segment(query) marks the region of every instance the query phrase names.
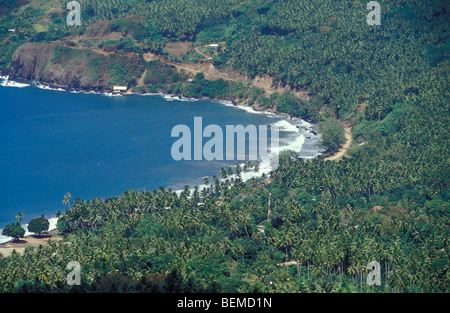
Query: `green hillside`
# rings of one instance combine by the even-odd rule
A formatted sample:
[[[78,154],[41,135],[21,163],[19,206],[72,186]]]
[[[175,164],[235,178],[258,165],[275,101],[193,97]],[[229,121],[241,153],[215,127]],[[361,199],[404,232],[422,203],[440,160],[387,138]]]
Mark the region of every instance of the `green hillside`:
[[[17,4],[0,18],[0,70],[10,74],[16,49],[22,45],[37,42],[65,47],[56,50],[50,63],[71,64],[71,55],[97,54],[86,56],[89,79],[105,76],[105,84],[126,84],[137,91],[166,91],[194,97],[232,98],[320,122],[331,132],[342,131],[334,122],[339,121],[352,130],[353,144],[341,161],[326,161],[321,157],[304,162],[293,153],[282,154],[279,167],[270,177],[246,182],[230,175],[230,169],[217,174],[206,189],[186,190],[179,195],[162,188],[152,191],[127,191],[116,199],[78,199],[62,216],[58,225],[64,240],[0,259],[0,291],[14,292],[37,291],[45,292],[94,291],[125,292],[450,292],[449,171],[449,15],[450,3],[444,0],[405,0],[381,1],[381,26],[366,24],[367,1],[295,0],[80,0],[82,26],[67,26],[64,20],[68,12],[63,1],[34,0]],[[223,73],[238,73],[249,80],[209,80],[200,74],[189,80],[189,74],[175,71],[176,65],[210,63]],[[69,286],[65,283],[67,262],[75,260],[83,266],[81,286]],[[288,91],[264,94],[264,90],[250,84],[252,78],[268,75],[276,86],[288,86]],[[370,286],[364,282],[370,261],[380,262],[382,274],[381,286]],[[343,137],[330,132],[329,152],[334,152]],[[216,51],[204,47],[213,42],[221,45]],[[271,219],[267,220],[269,193],[271,197]],[[298,91],[306,91],[309,97],[295,97]],[[148,55],[160,57],[159,61],[145,59]],[[266,226],[263,233],[258,226]]]

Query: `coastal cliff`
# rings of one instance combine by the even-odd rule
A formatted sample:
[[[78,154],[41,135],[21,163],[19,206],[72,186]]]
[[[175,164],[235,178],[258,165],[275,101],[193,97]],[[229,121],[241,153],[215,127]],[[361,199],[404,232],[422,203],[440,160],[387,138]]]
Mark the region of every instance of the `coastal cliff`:
[[[28,43],[19,47],[15,52],[12,57],[11,63],[6,72],[12,79],[32,81],[37,81],[47,85],[68,88],[99,91],[109,91],[112,85],[117,83],[127,84],[129,82],[111,77],[108,65],[113,62],[119,62],[116,64],[123,65],[119,60],[111,60],[106,56],[97,53],[91,50],[83,50],[65,47],[54,43]]]
[[[55,44],[28,43],[19,47],[14,54],[9,68],[8,69],[8,74],[13,78],[20,78],[30,80],[44,80],[46,67],[54,53],[55,48]]]
[[[275,82],[270,75],[251,77],[232,71],[225,71],[217,69],[210,61],[205,61],[182,63],[171,60],[167,56],[159,55],[149,52],[143,53],[112,51],[95,46],[84,46],[73,41],[64,40],[49,42],[35,42],[23,44],[12,55],[11,62],[5,74],[16,80],[37,81],[43,84],[60,88],[102,92],[111,92],[114,85],[123,85],[134,92],[151,93],[159,92],[192,98],[207,98],[233,101],[238,104],[251,106],[258,110],[276,111],[280,103],[295,102],[297,106],[309,99],[308,92]],[[305,119],[311,119],[311,115],[297,114]],[[304,112],[294,112],[285,108],[286,113],[295,114]]]
[[[179,63],[172,61],[161,55],[157,55],[149,52],[145,53],[107,51],[98,47],[75,46],[69,41],[55,41],[53,42],[37,42],[27,43],[19,47],[12,56],[10,64],[5,73],[13,80],[30,82],[35,81],[52,87],[59,88],[110,93],[115,85],[127,86],[128,90],[139,93],[165,93],[190,98],[202,98],[226,100],[242,105],[250,106],[257,110],[286,113],[296,115],[306,120],[312,121],[316,120],[307,92],[300,90],[296,90],[287,85],[283,86],[274,84],[273,78],[269,76],[250,78],[235,72],[221,71],[209,62]]]

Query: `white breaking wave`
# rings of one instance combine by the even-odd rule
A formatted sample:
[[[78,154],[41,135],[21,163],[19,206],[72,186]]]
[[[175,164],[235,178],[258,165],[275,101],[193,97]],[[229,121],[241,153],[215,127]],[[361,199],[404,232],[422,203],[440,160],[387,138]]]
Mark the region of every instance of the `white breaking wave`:
[[[9,76],[0,76],[0,79],[2,79],[1,85],[5,87],[14,87],[21,88],[30,86],[29,84],[21,83],[10,80],[9,81]]]
[[[287,136],[279,137],[279,141],[277,144],[271,143],[269,156],[263,160],[260,161],[258,172],[241,173],[242,180],[246,181],[252,178],[260,177],[264,174],[268,174],[275,169],[278,164],[276,161],[280,153],[290,150],[299,153],[302,158],[307,159],[313,158],[316,156],[302,156],[301,151],[305,142],[306,138],[303,134],[300,134],[300,127],[306,128],[310,128],[312,125],[303,119],[295,117],[287,117],[290,115],[284,114],[280,114],[272,112],[262,111],[258,111],[253,108],[248,106],[238,105],[235,104],[231,101],[221,100],[220,103],[226,106],[237,108],[253,114],[263,114],[275,118],[280,118],[282,119],[270,125],[273,126],[277,126],[279,131],[286,133]]]
[[[164,96],[164,94],[162,93],[141,93],[137,95],[146,96]]]
[[[122,96],[121,94],[107,93],[103,93],[101,94],[107,96],[111,97]]]
[[[238,109],[243,110],[249,113],[266,115],[270,117],[277,117],[277,114],[272,112],[264,111],[260,111],[256,110],[252,107],[248,106],[234,104],[232,101],[224,100],[219,100],[218,102],[224,105],[229,107],[233,107]]]
[[[285,131],[291,133],[291,135],[284,138],[279,138],[277,143],[271,143],[268,146],[269,151],[269,156],[259,161],[259,171],[255,172],[252,170],[245,173],[241,170],[241,179],[245,182],[253,178],[261,177],[263,174],[268,175],[277,168],[279,154],[285,151],[291,150],[300,153],[305,142],[305,135],[299,134],[299,129],[295,126],[285,120],[281,120],[271,125],[280,127],[280,125],[285,126]],[[211,186],[202,184],[198,186],[199,190]],[[235,161],[241,164],[241,169],[247,161]],[[182,191],[182,188],[174,191],[179,195]],[[191,193],[195,190],[191,185],[190,189]],[[237,178],[237,174],[234,174],[230,177]],[[301,158],[308,159],[312,157],[303,157]],[[236,165],[232,170],[236,171]],[[300,118],[297,122],[301,122]],[[224,181],[224,179],[220,179],[220,181]],[[259,110],[254,112],[259,113]],[[253,161],[255,164],[257,161]]]
[[[299,131],[299,130],[298,126],[296,126],[290,123],[286,120],[282,120],[278,122],[277,121],[276,126],[278,126],[280,131],[293,132],[298,133]]]
[[[170,101],[185,101],[192,102],[200,100],[195,98],[190,98],[182,97],[174,95],[168,94],[158,94],[161,95],[165,100]]]
[[[45,85],[42,84],[38,82],[34,81],[33,84],[38,88],[46,90],[61,91],[66,91],[65,89],[61,88],[55,88]]]

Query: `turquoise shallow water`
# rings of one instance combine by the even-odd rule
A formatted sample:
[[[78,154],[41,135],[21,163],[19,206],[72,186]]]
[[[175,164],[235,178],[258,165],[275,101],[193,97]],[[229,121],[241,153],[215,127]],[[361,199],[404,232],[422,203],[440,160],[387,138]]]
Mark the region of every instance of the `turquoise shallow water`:
[[[193,129],[194,116],[202,116],[204,125],[216,124],[225,129],[225,125],[267,125],[282,121],[280,117],[254,113],[208,100],[188,101],[169,101],[161,96],[145,96],[137,95],[114,97],[98,94],[73,93],[66,91],[45,90],[34,86],[19,88],[0,86],[0,228],[14,220],[18,212],[24,212],[26,222],[42,213],[52,216],[56,211],[65,209],[62,203],[65,192],[71,192],[72,198],[91,199],[98,196],[104,198],[120,195],[123,191],[131,189],[150,190],[160,186],[180,189],[186,184],[192,186],[202,184],[204,176],[218,175],[220,167],[236,165],[237,161],[174,161],[171,155],[171,146],[178,139],[170,137],[174,125],[185,124]],[[305,126],[310,125],[301,121],[296,133],[292,129],[294,122],[283,122],[289,126],[280,133],[280,142],[288,144],[298,139]],[[306,157],[317,155],[316,141],[312,138],[303,142],[298,146]]]

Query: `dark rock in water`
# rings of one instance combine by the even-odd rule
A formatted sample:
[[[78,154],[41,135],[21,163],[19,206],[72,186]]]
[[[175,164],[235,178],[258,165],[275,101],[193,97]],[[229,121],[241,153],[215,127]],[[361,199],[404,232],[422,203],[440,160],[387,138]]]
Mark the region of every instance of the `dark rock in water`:
[[[313,130],[312,130],[309,132],[317,136],[317,133]]]
[[[313,137],[307,137],[309,136],[305,137],[307,139],[311,139]]]

